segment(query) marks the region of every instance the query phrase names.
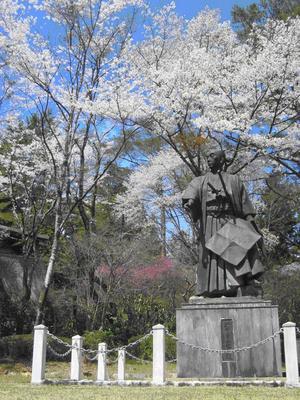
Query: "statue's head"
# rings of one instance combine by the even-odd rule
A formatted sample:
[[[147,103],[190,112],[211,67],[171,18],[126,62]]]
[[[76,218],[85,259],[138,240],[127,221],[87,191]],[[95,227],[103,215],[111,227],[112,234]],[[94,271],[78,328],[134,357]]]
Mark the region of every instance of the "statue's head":
[[[212,151],[208,156],[207,161],[209,168],[213,171],[218,171],[222,170],[223,167],[226,159],[225,156],[225,152],[222,150],[218,150],[220,151]]]

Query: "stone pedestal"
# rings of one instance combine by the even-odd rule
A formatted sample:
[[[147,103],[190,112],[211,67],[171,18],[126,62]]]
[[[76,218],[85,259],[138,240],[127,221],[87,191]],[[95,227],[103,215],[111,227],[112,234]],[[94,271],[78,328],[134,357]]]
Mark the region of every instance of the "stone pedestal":
[[[184,304],[176,313],[177,338],[187,344],[177,343],[177,377],[252,377],[281,376],[281,364],[280,341],[279,335],[263,344],[253,348],[239,352],[221,354],[216,352],[205,351],[188,346],[187,343],[209,349],[230,349],[247,347],[267,338],[279,330],[278,307],[271,304],[272,302],[249,297],[230,298],[191,298],[189,304]]]

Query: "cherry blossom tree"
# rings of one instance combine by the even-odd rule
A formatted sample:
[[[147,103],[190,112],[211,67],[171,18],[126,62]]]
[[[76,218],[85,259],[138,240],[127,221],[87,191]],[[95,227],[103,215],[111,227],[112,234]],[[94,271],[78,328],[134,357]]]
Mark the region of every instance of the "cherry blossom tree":
[[[116,120],[109,119],[99,110],[95,113],[78,106],[83,100],[93,104],[107,87],[109,78],[131,35],[131,30],[137,8],[143,5],[142,0],[109,0],[105,1],[83,0],[55,0],[37,1],[6,0],[1,3],[0,38],[2,52],[1,57],[5,62],[5,68],[15,80],[14,93],[5,109],[5,115],[2,120],[2,129],[8,124],[12,124],[12,109],[14,121],[20,115],[38,113],[38,122],[34,129],[35,141],[47,156],[45,160],[47,164],[46,171],[50,172],[53,198],[53,238],[46,276],[38,307],[37,322],[41,320],[43,308],[45,303],[58,250],[59,241],[73,213],[78,210],[86,231],[90,231],[94,225],[98,184],[120,154],[128,137],[132,134],[122,122],[122,117]],[[33,175],[40,175],[42,159],[32,160]],[[29,176],[30,168],[19,159],[20,169]],[[41,30],[36,18],[32,17],[32,13],[38,13],[39,21],[48,21]],[[33,148],[23,146],[22,150],[29,158]],[[114,141],[117,136],[122,139]]]
[[[2,133],[0,150],[1,178],[1,197],[6,200],[8,209],[6,221],[13,224],[13,229],[17,227],[18,243],[22,251],[22,276],[22,290],[18,290],[18,295],[11,298],[17,305],[15,315],[17,333],[22,333],[26,319],[28,319],[28,311],[32,315],[34,309],[32,291],[35,276],[42,276],[43,270],[43,263],[42,259],[45,253],[45,246],[40,246],[42,240],[46,244],[49,232],[49,225],[54,207],[55,197],[52,185],[53,181],[47,153],[38,137],[33,136],[33,130],[18,122],[18,125],[11,125]],[[29,124],[35,123],[33,117]]]
[[[157,14],[150,14],[151,23],[146,27],[146,39],[138,43],[129,42],[120,71],[128,84],[123,83],[118,92],[118,106],[123,112],[123,116],[146,131],[158,136],[166,143],[165,148],[129,178],[127,194],[122,194],[115,208],[127,217],[128,222],[142,223],[141,215],[146,215],[146,222],[159,224],[161,204],[167,200],[171,210],[169,221],[171,232],[181,232],[180,223],[183,217],[174,218],[174,210],[180,210],[179,200],[183,184],[177,185],[172,181],[172,195],[166,197],[166,192],[160,194],[155,186],[159,174],[159,182],[167,182],[171,171],[177,170],[177,175],[182,177],[188,174],[198,176],[205,172],[205,147],[219,146],[227,151],[227,169],[232,173],[239,173],[248,185],[254,201],[259,206],[259,196],[266,187],[266,180],[270,174],[282,175],[288,179],[299,179],[299,50],[300,18],[285,21],[269,21],[263,26],[255,27],[247,41],[241,42],[228,22],[221,22],[217,11],[207,9],[189,21],[179,18],[174,11],[172,3]],[[268,243],[276,243],[276,237],[264,227]],[[174,163],[166,170],[165,165],[170,153],[179,163]],[[110,109],[106,112],[111,116],[116,106],[115,100],[111,96]]]
[[[16,125],[19,115],[38,114],[38,121],[33,131],[47,167],[43,166],[51,177],[51,197],[53,208],[53,239],[44,286],[40,300],[37,321],[40,321],[58,251],[59,241],[73,214],[78,211],[85,230],[88,234],[94,230],[99,184],[123,150],[129,137],[139,130],[159,138],[164,144],[161,151],[151,157],[147,166],[135,171],[129,179],[127,193],[118,199],[118,214],[126,214],[132,221],[154,221],[161,229],[162,240],[166,241],[167,230],[172,222],[179,235],[182,230],[179,200],[179,194],[185,180],[203,173],[205,168],[205,146],[218,145],[228,150],[227,168],[230,172],[243,174],[255,192],[262,184],[263,180],[270,172],[293,178],[299,178],[298,160],[299,156],[299,17],[286,21],[269,21],[263,26],[256,27],[245,42],[240,42],[229,22],[221,22],[218,13],[212,10],[205,10],[189,21],[175,15],[174,2],[154,13],[140,0],[2,0],[0,7],[1,80],[10,77],[8,95],[0,96],[6,99],[1,122],[2,132],[7,126]],[[137,9],[142,9],[145,15],[144,40],[133,40],[131,32]],[[37,23],[34,12],[48,21],[43,30]],[[24,164],[20,158],[21,172],[29,174],[28,157]],[[34,163],[33,174],[40,175],[38,158]],[[33,142],[23,150],[32,151]],[[10,148],[15,148],[12,135]]]
[[[199,144],[204,139],[208,137],[228,142],[232,148],[232,165],[241,148],[246,148],[249,155],[243,154],[246,166],[251,160],[263,157],[281,172],[299,177],[297,162],[299,154],[299,33],[300,19],[296,18],[288,21],[268,21],[264,26],[256,28],[245,43],[241,43],[228,22],[220,22],[217,11],[205,10],[189,21],[179,18],[174,12],[174,2],[152,17],[151,22],[146,28],[148,35],[143,42],[129,42],[118,76],[122,81],[116,98],[109,92],[110,102],[106,112],[110,116],[117,107],[122,110],[122,115],[145,129],[163,138],[183,160],[195,176],[201,173],[198,148],[190,144]],[[99,99],[93,106],[102,108],[104,99]]]

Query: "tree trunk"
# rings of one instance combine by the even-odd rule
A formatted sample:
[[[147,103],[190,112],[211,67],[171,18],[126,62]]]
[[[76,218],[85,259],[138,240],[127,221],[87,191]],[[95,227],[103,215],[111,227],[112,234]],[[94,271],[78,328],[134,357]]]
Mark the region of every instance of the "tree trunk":
[[[160,220],[161,228],[161,257],[166,257],[166,218],[166,213],[165,206],[161,206],[161,222]]]
[[[41,290],[38,302],[36,318],[35,325],[38,325],[42,323],[44,318],[44,309],[47,298],[53,272],[53,270],[57,254],[58,248],[58,242],[60,235],[59,223],[60,221],[60,211],[59,213],[60,206],[56,209],[55,222],[55,226],[53,239],[50,256],[45,277],[44,284]]]

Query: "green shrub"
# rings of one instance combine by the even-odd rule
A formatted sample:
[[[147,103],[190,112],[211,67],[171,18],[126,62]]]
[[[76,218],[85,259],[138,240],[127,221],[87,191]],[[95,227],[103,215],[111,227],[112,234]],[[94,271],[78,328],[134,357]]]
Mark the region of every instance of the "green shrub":
[[[152,336],[150,336],[140,343],[133,347],[128,348],[128,352],[134,355],[135,356],[145,360],[152,360],[153,351],[152,353],[153,340]],[[176,359],[176,344],[175,340],[174,340],[168,336],[167,335],[165,339],[166,349],[166,360]],[[128,343],[132,343],[142,337],[143,336],[135,336],[131,338],[130,338],[128,342]]]
[[[83,336],[84,340],[83,342],[84,348],[94,349],[98,349],[98,344],[101,343],[107,343],[108,347],[113,347],[115,344],[115,337],[111,330],[107,330],[101,331],[97,330],[95,331],[86,331]]]
[[[24,335],[19,335],[7,336],[0,339],[0,358],[8,358],[15,361],[20,360],[31,360],[32,356],[33,343],[33,339],[32,334],[22,334]]]
[[[32,359],[33,345],[33,334],[24,334],[22,335],[14,335],[0,338],[0,358],[4,359],[8,359],[14,361],[29,361]],[[66,352],[69,349],[64,345],[55,341],[48,337],[48,342],[51,346],[57,353],[62,354]],[[47,355],[46,357],[48,361],[54,361],[61,360],[61,357],[57,356],[50,351],[49,347],[47,347]],[[71,344],[71,339],[62,337],[60,338],[65,342]],[[62,360],[70,360],[70,355]]]

